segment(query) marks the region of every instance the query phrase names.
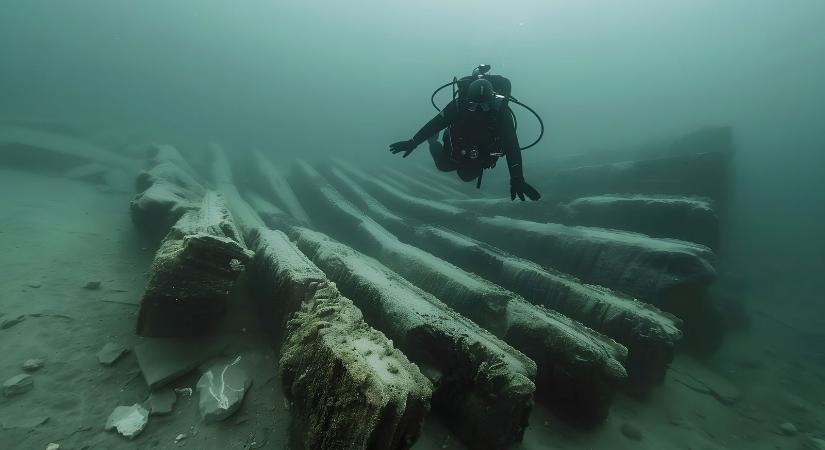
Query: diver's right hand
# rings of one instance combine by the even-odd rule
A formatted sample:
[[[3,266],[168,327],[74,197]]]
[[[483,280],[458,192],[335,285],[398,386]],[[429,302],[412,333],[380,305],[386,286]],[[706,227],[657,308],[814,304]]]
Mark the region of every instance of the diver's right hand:
[[[403,157],[405,158],[417,147],[412,140],[404,140],[406,141],[401,141],[394,143],[390,145],[390,151],[394,154],[401,153],[399,152],[404,152]]]

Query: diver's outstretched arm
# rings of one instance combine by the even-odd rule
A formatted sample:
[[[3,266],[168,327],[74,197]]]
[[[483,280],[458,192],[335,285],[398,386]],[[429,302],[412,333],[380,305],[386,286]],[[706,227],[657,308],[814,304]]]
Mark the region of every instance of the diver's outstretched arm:
[[[434,117],[415,134],[412,139],[397,142],[390,145],[390,150],[394,155],[403,151],[403,157],[407,157],[413,150],[430,137],[436,134],[448,126],[453,122],[455,115],[455,105],[452,100],[441,112]]]

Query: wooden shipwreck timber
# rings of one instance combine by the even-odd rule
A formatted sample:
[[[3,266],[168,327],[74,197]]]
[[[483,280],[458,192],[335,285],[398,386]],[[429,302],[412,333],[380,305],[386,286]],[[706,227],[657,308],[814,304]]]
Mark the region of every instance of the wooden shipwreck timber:
[[[560,418],[577,424],[596,425],[608,416],[614,393],[621,390],[639,394],[662,382],[677,351],[685,345],[710,352],[721,340],[721,329],[700,336],[694,331],[715,314],[709,288],[716,276],[714,250],[720,246],[714,198],[694,196],[714,194],[724,183],[718,180],[695,192],[680,192],[677,185],[660,192],[626,179],[646,170],[668,172],[671,161],[652,157],[597,183],[582,185],[585,175],[608,169],[570,168],[556,183],[564,183],[563,197],[523,206],[458,190],[424,174],[372,178],[345,161],[278,166],[264,154],[255,152],[240,184],[223,149],[212,144],[208,174],[197,172],[173,147],[153,146],[148,167],[139,177],[131,215],[136,226],[150,236],[162,236],[138,319],[138,332],[148,336],[203,336],[218,330],[224,309],[244,307],[230,302],[239,279],[253,287],[257,314],[264,315],[280,353],[278,364],[281,383],[292,408],[294,449],[409,449],[419,436],[425,419],[431,413],[470,449],[506,449],[521,441],[534,401],[547,406]],[[694,160],[698,168],[721,163],[724,153],[713,157],[680,153],[667,158]],[[688,169],[678,171],[680,183],[687,185]],[[618,192],[605,190],[617,186],[628,189]]]

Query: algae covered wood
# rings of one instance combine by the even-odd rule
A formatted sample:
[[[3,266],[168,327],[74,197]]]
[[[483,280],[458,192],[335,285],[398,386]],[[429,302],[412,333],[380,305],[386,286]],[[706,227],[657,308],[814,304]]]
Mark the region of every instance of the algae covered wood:
[[[369,193],[385,205],[389,205],[397,211],[409,217],[425,221],[438,221],[448,223],[461,219],[467,215],[467,211],[461,208],[441,201],[426,199],[412,195],[394,187],[386,182],[369,176],[361,170],[349,164],[339,164],[338,166],[348,175],[363,185]],[[308,172],[315,171],[307,164],[303,163],[297,167],[298,176],[307,177]]]
[[[626,365],[631,384],[642,387],[661,382],[674,355],[674,344],[682,338],[680,328],[681,320],[650,305],[600,286],[585,284],[574,278],[523,259],[508,254],[497,248],[442,227],[432,226],[421,226],[416,229],[415,244],[461,267],[522,295],[530,302],[550,308],[582,323],[614,339],[627,347],[629,351],[628,360]]]
[[[250,243],[257,253],[250,267],[251,274],[263,282],[262,292],[274,301],[283,301],[289,317],[280,360],[280,367],[286,395],[294,405],[293,444],[296,448],[311,450],[390,450],[410,448],[420,434],[432,393],[432,385],[421,373],[385,336],[365,323],[359,309],[339,292],[333,283],[296,248],[282,232],[260,229],[251,233]]]
[[[642,233],[652,237],[673,238],[705,245],[713,249],[719,248],[719,230],[718,219],[710,199],[691,197],[651,195],[618,195],[614,194],[578,198],[559,208],[564,213],[557,216],[562,223],[624,230]]]
[[[150,270],[150,277],[142,299],[137,322],[137,331],[139,335],[157,337],[178,337],[203,335],[214,331],[225,311],[228,297],[236,280],[250,256],[222,198],[213,191],[207,191],[197,208],[184,214],[167,234],[156,254]]]
[[[422,368],[434,384],[433,408],[464,444],[473,449],[496,449],[507,448],[521,440],[533,400],[536,366],[532,360],[455,311],[433,296],[416,287],[380,263],[318,232],[297,227],[289,232],[299,248],[315,262],[362,311],[368,323],[387,334],[408,357]]]
[[[291,186],[282,173],[265,155],[259,152],[255,152],[254,156],[262,183],[263,190],[266,194],[268,199],[274,200],[281,209],[291,215],[296,222],[303,224],[309,224],[309,218],[301,202],[296,195]]]
[[[583,196],[614,193],[683,195],[692,195],[712,198],[717,201],[723,201],[726,197],[730,179],[732,152],[699,150],[695,153],[674,154],[649,158],[643,158],[603,164],[597,164],[571,168],[556,171],[548,178],[547,189],[562,197],[570,199]]]
[[[197,179],[195,172],[178,151],[174,147],[167,145],[152,145],[147,150],[149,168],[139,174],[136,181],[136,194],[130,205],[131,218],[136,227],[145,234],[160,238],[187,212],[198,208],[206,190]]]
[[[465,232],[471,236],[523,257],[572,275],[586,282],[613,288],[632,295],[665,309],[674,291],[706,288],[715,280],[716,272],[711,262],[715,258],[710,249],[702,245],[677,240],[652,238],[642,234],[623,231],[584,227],[573,227],[551,223],[540,223],[498,216],[494,217],[479,217]]]
[[[356,204],[383,225],[395,233],[403,233],[409,229],[405,219],[391,211],[378,201],[361,186],[342,170],[338,167],[333,167],[328,171],[330,172],[329,179],[342,193],[346,193],[351,201]]]
[[[682,330],[687,344],[702,352],[713,351],[721,342],[725,332],[720,313],[710,299],[709,288],[716,278],[716,271],[712,263],[716,257],[707,246],[673,239],[662,239],[625,231],[534,222],[497,216],[493,217],[479,217],[463,230],[466,234],[519,256],[574,276],[584,282],[603,286],[625,293],[675,315],[683,320]]]
[[[338,292],[334,284],[293,245],[283,233],[266,229],[262,219],[242,197],[232,182],[232,172],[226,154],[219,145],[213,144],[212,178],[226,198],[244,236],[256,253],[249,266],[249,277],[263,303],[258,311],[275,316],[268,322],[283,325],[280,317],[288,318],[279,366],[286,394],[295,406],[294,411],[292,448],[312,450],[406,449],[412,446],[420,433],[432,393],[432,386],[416,367],[382,334],[365,323],[358,308]]]
[[[317,224],[326,226],[329,232],[355,248],[377,259],[420,288],[432,294],[461,314],[477,323],[536,361],[538,368],[536,384],[540,394],[563,415],[594,423],[605,418],[616,386],[625,381],[626,373],[622,364],[628,352],[625,347],[575,321],[542,307],[530,304],[517,295],[417,248],[403,243],[345,199],[308,164],[300,163],[294,176],[295,182],[306,193],[308,208]]]

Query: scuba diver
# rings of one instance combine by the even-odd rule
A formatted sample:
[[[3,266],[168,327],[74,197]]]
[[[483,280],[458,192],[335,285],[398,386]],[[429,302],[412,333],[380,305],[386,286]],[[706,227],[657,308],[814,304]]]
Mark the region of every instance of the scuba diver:
[[[521,150],[531,147],[538,142],[543,134],[543,123],[534,111],[511,96],[511,83],[506,77],[499,75],[488,75],[491,66],[482,64],[475,68],[471,76],[456,79],[438,88],[431,98],[434,108],[439,109],[433,100],[437,92],[448,86],[453,85],[453,99],[409,140],[396,142],[390,145],[390,150],[393,154],[402,153],[405,158],[424,141],[428,141],[431,155],[438,170],[447,172],[454,171],[464,181],[477,180],[476,188],[480,188],[483,170],[495,167],[498,157],[505,156],[509,170],[511,201],[518,197],[524,202],[526,196],[534,201],[540,199],[540,193],[524,180]],[[514,114],[509,106],[510,101],[529,109],[538,119],[542,126],[542,131],[538,139],[527,147],[520,148],[516,131],[517,125]],[[437,134],[443,129],[442,142],[438,141]]]

